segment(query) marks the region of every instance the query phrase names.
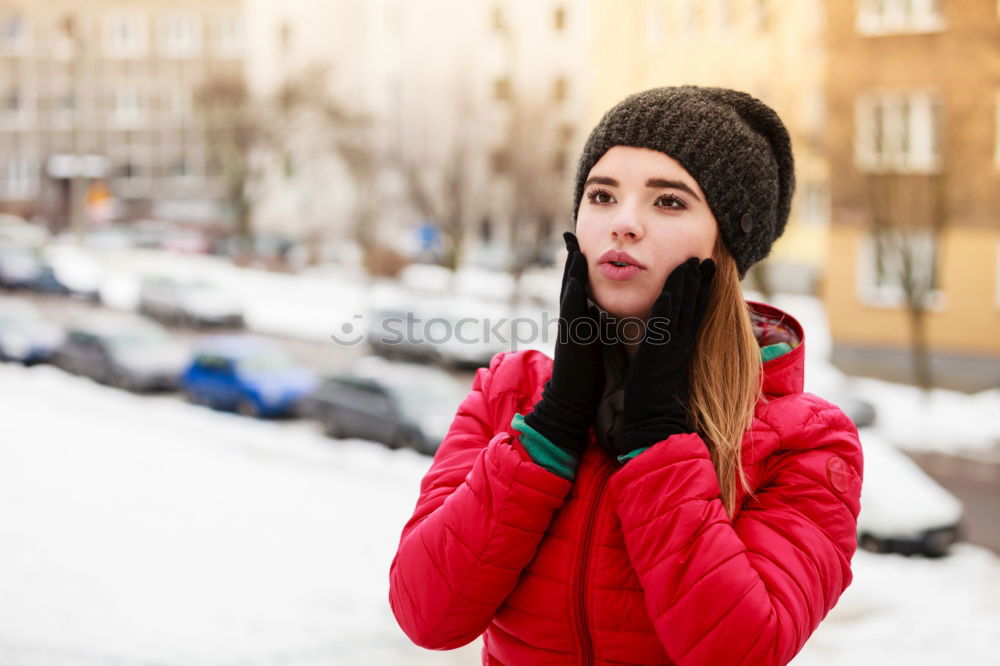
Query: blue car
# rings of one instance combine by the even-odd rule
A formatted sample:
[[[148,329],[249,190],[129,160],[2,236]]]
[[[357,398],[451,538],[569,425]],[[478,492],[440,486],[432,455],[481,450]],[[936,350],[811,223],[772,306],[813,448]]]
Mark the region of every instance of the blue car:
[[[297,414],[301,399],[311,393],[317,384],[317,378],[313,372],[298,365],[273,341],[248,335],[222,335],[207,337],[197,344],[192,360],[182,373],[180,381],[181,390],[190,402],[255,417],[291,416]]]

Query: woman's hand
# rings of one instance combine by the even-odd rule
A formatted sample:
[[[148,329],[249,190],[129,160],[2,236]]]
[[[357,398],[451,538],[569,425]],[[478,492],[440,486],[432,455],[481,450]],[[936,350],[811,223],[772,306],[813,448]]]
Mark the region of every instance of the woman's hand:
[[[568,253],[562,281],[558,330],[552,374],[544,387],[541,399],[524,418],[525,423],[565,450],[578,453],[586,447],[588,431],[604,389],[603,343],[598,330],[598,320],[594,312],[589,309],[587,300],[588,270],[587,262],[573,233],[566,231],[563,235]]]
[[[708,302],[716,266],[711,258],[702,261],[692,256],[674,269],[668,277],[647,321],[643,340],[629,363],[624,383],[623,425],[615,446],[617,455],[624,455],[638,449],[651,446],[671,435],[693,431],[687,416],[690,388],[689,384],[690,364],[698,333]]]

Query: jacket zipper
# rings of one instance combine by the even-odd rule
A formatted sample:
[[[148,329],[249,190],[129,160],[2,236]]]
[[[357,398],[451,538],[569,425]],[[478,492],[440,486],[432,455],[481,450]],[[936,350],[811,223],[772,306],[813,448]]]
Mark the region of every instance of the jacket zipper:
[[[586,614],[586,592],[585,588],[589,558],[593,523],[599,504],[600,497],[614,468],[612,465],[607,465],[602,468],[587,515],[580,554],[578,570],[578,579],[576,591],[578,630],[581,648],[581,664],[593,664],[593,649]]]

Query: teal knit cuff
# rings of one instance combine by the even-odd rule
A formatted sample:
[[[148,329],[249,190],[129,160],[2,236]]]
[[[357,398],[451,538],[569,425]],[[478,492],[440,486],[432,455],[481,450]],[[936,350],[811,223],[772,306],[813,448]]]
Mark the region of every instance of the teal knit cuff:
[[[626,454],[617,457],[618,461],[624,464],[633,458],[652,447],[645,447],[636,449]]]
[[[575,477],[578,461],[578,457],[553,443],[526,423],[522,414],[515,412],[510,425],[521,433],[520,442],[535,463],[561,477],[572,481]]]
[[[784,354],[792,349],[791,345],[785,341],[772,344],[761,347],[761,352],[762,360],[765,362],[778,357]]]

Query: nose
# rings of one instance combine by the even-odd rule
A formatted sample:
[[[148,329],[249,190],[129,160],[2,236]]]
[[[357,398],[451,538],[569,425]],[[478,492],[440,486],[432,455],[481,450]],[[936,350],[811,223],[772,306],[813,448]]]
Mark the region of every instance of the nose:
[[[613,220],[610,229],[611,235],[613,239],[626,238],[630,240],[637,240],[641,238],[643,234],[643,230],[637,219],[636,215],[628,210],[626,207],[622,207]]]

